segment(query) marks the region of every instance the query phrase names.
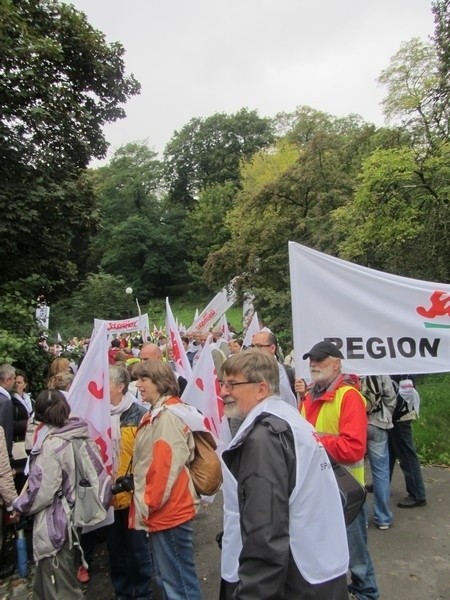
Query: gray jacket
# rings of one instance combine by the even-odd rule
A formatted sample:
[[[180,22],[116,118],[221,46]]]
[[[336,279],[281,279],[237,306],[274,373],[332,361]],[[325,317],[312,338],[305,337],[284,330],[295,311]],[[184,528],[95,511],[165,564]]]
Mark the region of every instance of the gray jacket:
[[[371,395],[371,391],[367,384],[367,379],[376,380],[376,386],[380,394],[380,400],[378,409],[368,414],[368,424],[383,429],[391,429],[393,426],[392,417],[396,404],[396,393],[390,376],[386,375],[379,375],[377,376],[371,376],[363,378],[361,382],[361,391],[366,397]]]
[[[70,505],[75,503],[75,487],[76,481],[74,455],[70,441],[76,438],[89,439],[87,423],[78,417],[70,418],[63,427],[58,429],[51,427],[45,429],[46,433],[40,437],[38,432],[37,440],[30,456],[30,469],[27,488],[13,503],[14,509],[23,514],[35,515],[33,529],[33,547],[34,557],[36,561],[56,554],[62,547],[68,538],[68,524],[66,515],[59,494],[60,490]]]

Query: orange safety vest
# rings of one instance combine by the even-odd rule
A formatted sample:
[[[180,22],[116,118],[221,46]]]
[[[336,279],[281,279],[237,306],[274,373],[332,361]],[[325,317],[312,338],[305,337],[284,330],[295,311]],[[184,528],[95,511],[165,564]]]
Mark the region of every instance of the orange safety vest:
[[[342,401],[346,392],[350,390],[356,391],[360,396],[366,406],[366,401],[364,397],[354,386],[345,385],[338,388],[335,393],[333,400],[323,402],[317,417],[315,428],[318,433],[324,433],[334,435],[339,435],[339,425]],[[344,465],[363,486],[364,484],[364,459],[353,463]],[[304,403],[302,403],[300,412],[305,419],[306,417],[306,412],[304,408]]]

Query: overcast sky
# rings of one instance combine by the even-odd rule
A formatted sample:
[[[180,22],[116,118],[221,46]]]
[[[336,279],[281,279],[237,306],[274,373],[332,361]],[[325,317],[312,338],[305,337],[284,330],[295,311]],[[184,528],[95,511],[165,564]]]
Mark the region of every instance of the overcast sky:
[[[128,142],[147,139],[150,146],[160,153],[174,133],[195,117],[206,117],[218,112],[233,113],[244,107],[257,110],[260,116],[273,116],[279,112],[290,112],[302,104],[339,116],[357,113],[367,120],[382,125],[383,117],[380,104],[385,92],[375,81],[403,42],[417,36],[427,41],[434,31],[430,0],[76,0],[72,4],[87,14],[90,23],[105,34],[108,42],[120,41],[124,47],[127,72],[133,73],[142,85],[141,95],[130,99],[125,107],[127,118],[106,127],[105,134],[111,145],[110,152]]]

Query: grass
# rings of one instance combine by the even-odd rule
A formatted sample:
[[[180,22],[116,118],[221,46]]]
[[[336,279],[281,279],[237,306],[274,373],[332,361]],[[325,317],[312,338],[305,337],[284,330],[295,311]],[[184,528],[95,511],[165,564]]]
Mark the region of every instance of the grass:
[[[450,424],[450,373],[445,374],[423,375],[417,378],[416,385],[421,398],[420,417],[414,424],[414,437],[418,453],[422,462],[450,466],[449,428]]]

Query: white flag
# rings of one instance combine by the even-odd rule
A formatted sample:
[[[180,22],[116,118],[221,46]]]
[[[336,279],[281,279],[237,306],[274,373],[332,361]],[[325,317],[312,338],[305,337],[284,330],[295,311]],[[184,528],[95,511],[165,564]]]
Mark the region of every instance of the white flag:
[[[229,428],[228,421],[224,414],[223,401],[220,395],[220,389],[211,352],[211,347],[208,338],[196,364],[191,377],[182,396],[183,401],[197,408],[203,415],[207,426],[214,436],[224,444],[228,444],[231,439],[231,434]]]
[[[249,325],[245,335],[243,343],[243,348],[251,346],[253,336],[261,330],[258,317],[256,310],[253,314],[252,319]]]
[[[178,328],[176,325],[172,311],[169,303],[169,299],[166,297],[166,329],[167,335],[173,350],[173,354],[177,373],[189,381],[192,374],[192,370],[184,348]]]
[[[194,322],[187,332],[206,331],[219,320],[222,315],[233,305],[236,299],[236,295],[231,283],[229,286],[222,289],[211,301]]]
[[[321,253],[289,241],[289,250],[294,346],[296,373],[306,377],[309,373],[307,361],[301,359],[317,341],[327,340],[335,343],[344,355],[344,372],[362,375],[438,373],[450,371],[450,285],[412,279],[374,270]]]
[[[81,417],[88,422],[89,434],[99,447],[105,465],[109,472],[112,472],[111,427],[109,381],[108,346],[106,332],[106,324],[102,323],[92,338],[87,352],[76,374],[68,394],[68,399],[71,409],[71,414]]]
[[[226,314],[220,318],[220,319],[216,327],[220,327],[224,339],[228,342],[232,339],[232,336],[228,326],[228,323],[226,318]]]

